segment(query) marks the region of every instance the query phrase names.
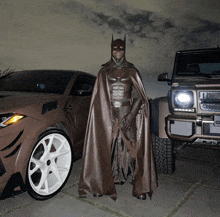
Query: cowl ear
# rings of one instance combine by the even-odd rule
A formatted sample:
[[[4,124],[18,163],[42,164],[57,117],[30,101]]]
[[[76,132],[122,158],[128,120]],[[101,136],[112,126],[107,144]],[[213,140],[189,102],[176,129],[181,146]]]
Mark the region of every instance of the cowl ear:
[[[125,45],[126,43],[126,35],[125,33],[124,40]]]

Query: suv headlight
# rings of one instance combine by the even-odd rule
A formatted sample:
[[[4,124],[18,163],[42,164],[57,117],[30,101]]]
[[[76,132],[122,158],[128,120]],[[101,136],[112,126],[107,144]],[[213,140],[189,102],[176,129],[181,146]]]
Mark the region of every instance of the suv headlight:
[[[192,108],[194,104],[193,93],[192,91],[175,91],[173,95],[174,102],[174,106],[180,108]]]
[[[13,124],[17,122],[25,117],[24,115],[16,114],[1,114],[0,117],[0,128],[5,127],[9,125]]]

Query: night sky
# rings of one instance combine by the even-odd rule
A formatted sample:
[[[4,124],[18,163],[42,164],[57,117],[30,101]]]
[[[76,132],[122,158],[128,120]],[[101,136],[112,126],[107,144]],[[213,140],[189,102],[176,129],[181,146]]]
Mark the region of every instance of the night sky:
[[[110,58],[110,48],[112,33],[115,38],[124,38],[125,33],[127,38],[126,57],[128,61],[133,63],[141,72],[148,95],[154,97],[164,93],[165,84],[159,84],[157,81],[157,77],[160,73],[173,71],[172,70],[176,50],[216,47],[220,44],[220,13],[219,15],[220,4],[220,0],[156,0],[152,1],[148,0],[101,0],[80,0],[76,1],[58,0],[0,0],[0,43],[1,48],[0,59],[0,71],[9,68],[18,70],[29,69],[69,69],[85,71],[96,75],[103,63],[107,62]],[[158,84],[158,94],[153,92],[148,83]]]

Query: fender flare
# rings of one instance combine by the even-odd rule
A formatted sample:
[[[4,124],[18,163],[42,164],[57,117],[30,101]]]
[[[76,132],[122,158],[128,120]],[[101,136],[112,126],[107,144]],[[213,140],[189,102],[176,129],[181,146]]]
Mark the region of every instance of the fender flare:
[[[64,125],[63,128],[59,128],[62,125],[60,124],[58,128],[58,125],[51,122],[52,123],[47,123],[40,121],[38,121],[34,119],[34,123],[35,127],[34,128],[34,132],[32,132],[32,137],[30,137],[27,135],[23,141],[22,145],[16,157],[14,172],[15,173],[20,172],[22,178],[24,183],[25,183],[26,177],[26,173],[27,165],[29,158],[30,155],[38,139],[42,134],[43,133],[49,130],[53,130],[56,129],[61,131],[69,136],[66,131]],[[70,138],[71,143],[73,142]],[[23,156],[28,156],[26,157]]]
[[[150,113],[151,119],[151,132],[161,138],[168,138],[165,127],[166,126],[165,117],[169,115],[170,114],[169,109],[168,98],[166,97],[161,97],[150,100],[149,99],[150,105],[150,109],[151,115]]]

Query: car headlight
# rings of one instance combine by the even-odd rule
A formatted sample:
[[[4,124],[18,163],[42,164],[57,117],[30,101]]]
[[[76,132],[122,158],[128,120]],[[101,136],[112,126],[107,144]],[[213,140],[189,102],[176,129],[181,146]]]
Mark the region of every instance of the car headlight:
[[[17,122],[25,117],[24,115],[16,114],[4,114],[0,115],[0,127],[5,127],[9,125],[13,124]]]
[[[192,91],[175,91],[174,94],[174,103],[175,107],[182,108],[192,108],[194,104],[193,93]]]

